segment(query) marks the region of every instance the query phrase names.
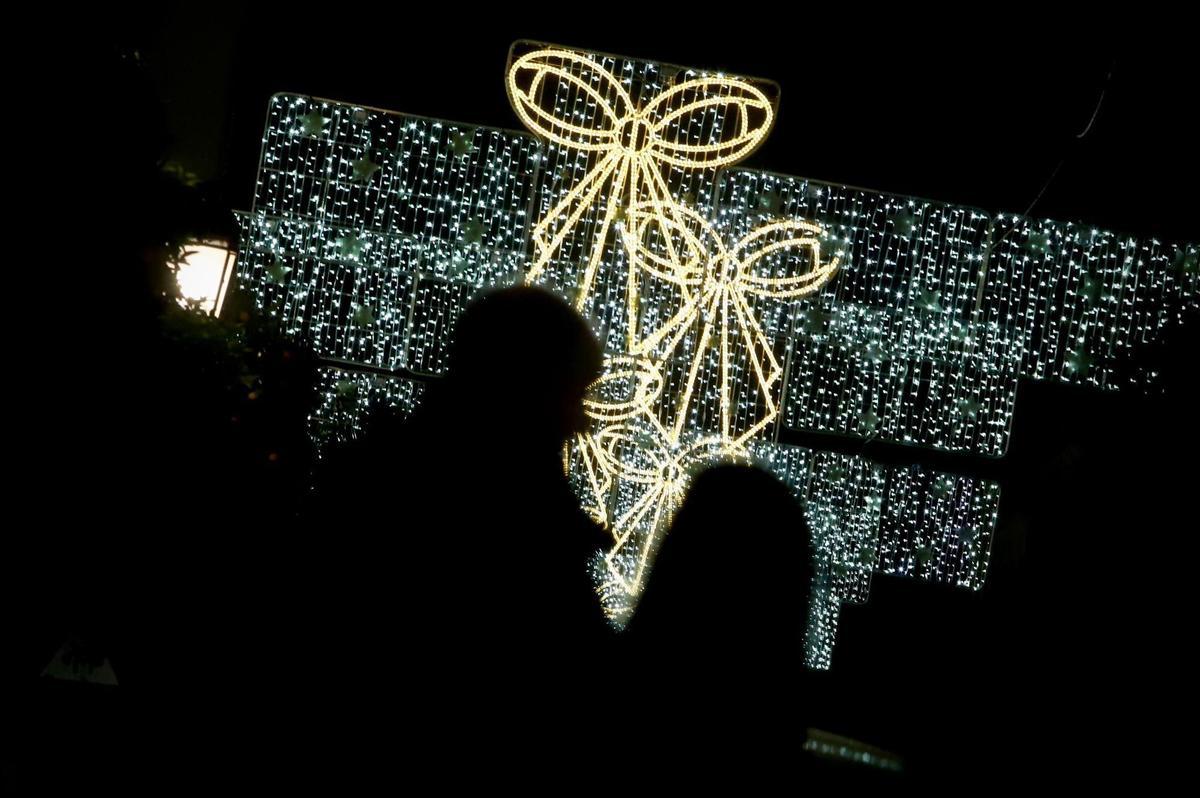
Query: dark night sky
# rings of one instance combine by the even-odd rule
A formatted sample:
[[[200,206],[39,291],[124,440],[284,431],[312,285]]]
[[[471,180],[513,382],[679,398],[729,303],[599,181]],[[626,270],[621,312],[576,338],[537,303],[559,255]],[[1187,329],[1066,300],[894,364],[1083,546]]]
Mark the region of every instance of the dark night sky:
[[[775,130],[748,166],[1002,211],[1024,211],[1062,160],[1066,161],[1032,213],[1137,233],[1191,241],[1200,237],[1195,186],[1199,172],[1194,144],[1198,67],[1193,47],[1098,26],[1081,17],[1057,21],[1013,12],[1011,18],[946,15],[920,23],[904,15],[819,14],[806,21],[798,13],[757,9],[732,22],[678,21],[679,13],[648,12],[632,27],[615,5],[607,20],[599,12],[542,14],[526,3],[520,11],[480,12],[458,3],[391,10],[302,10],[296,5],[258,4],[250,10],[213,4],[176,3],[122,32],[141,52],[167,106],[177,158],[203,176],[219,177],[231,206],[248,208],[268,96],[279,91],[304,93],[411,113],[499,127],[519,127],[507,103],[502,81],[507,49],[513,39],[526,38],[774,79],[782,86],[781,112]],[[1087,136],[1076,138],[1087,127],[1104,91],[1104,99]]]

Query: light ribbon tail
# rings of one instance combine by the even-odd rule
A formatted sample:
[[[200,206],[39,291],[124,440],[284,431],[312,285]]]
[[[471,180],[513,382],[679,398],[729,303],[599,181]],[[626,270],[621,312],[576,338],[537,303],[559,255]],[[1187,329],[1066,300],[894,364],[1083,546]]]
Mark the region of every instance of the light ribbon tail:
[[[526,278],[527,282],[532,282],[539,278],[549,263],[559,251],[566,238],[574,231],[580,220],[592,205],[614,172],[620,165],[620,153],[609,153],[589,171],[587,175],[561,200],[555,205],[535,227],[533,236],[539,252],[538,257]],[[545,241],[546,232],[577,202],[577,204],[555,233],[551,241]]]
[[[730,363],[729,340],[729,316],[730,290],[726,288],[720,292],[721,300],[720,329],[720,341],[721,345],[720,362],[721,375],[720,376],[721,392],[719,404],[720,408],[722,436],[727,439],[731,437],[730,431],[731,425],[731,397],[732,387],[730,383],[729,369]]]
[[[609,231],[620,207],[619,203],[626,189],[626,185],[631,178],[631,164],[629,158],[621,158],[617,175],[610,189],[610,196],[599,231],[595,235],[588,264],[580,284],[576,301],[576,309],[581,310],[585,307],[598,267],[604,255],[605,245]]]
[[[774,398],[773,390],[782,373],[782,369],[774,354],[772,343],[741,292],[734,295],[734,311],[737,318],[742,339],[746,346],[748,358],[755,372],[755,377],[766,404],[767,414],[736,438],[737,445],[742,445],[768,425],[778,415],[778,406]],[[759,355],[760,350],[769,361],[768,371],[764,369],[764,365]]]
[[[593,514],[603,523],[607,523],[607,497],[611,488],[612,476],[601,459],[596,455],[594,442],[589,435],[579,434],[576,438],[576,445],[591,490],[595,505]],[[601,473],[597,474],[598,469]]]
[[[622,549],[626,546],[649,512],[653,509],[653,518],[637,552],[635,571],[631,578],[626,574],[621,575],[622,582],[628,591],[635,594],[640,590],[642,579],[647,563],[648,556],[660,526],[665,505],[670,499],[668,485],[660,484],[648,488],[645,493],[634,506],[616,525],[623,531],[607,558],[613,571],[620,571],[612,564]]]
[[[710,307],[703,326],[698,344],[690,366],[687,379],[670,437],[671,442],[677,442],[681,434],[687,415],[698,374],[711,340],[714,324],[711,317],[716,313],[717,304],[721,302],[721,292],[713,288],[709,289],[706,302]]]

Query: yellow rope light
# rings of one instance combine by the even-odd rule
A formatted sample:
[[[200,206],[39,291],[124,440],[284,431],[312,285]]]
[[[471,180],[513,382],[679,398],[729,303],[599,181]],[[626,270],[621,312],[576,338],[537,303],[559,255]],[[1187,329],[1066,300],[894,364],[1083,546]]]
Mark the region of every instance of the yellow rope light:
[[[782,372],[769,340],[751,306],[748,297],[782,300],[809,296],[831,279],[840,264],[837,256],[822,265],[820,251],[821,226],[803,220],[783,220],[760,226],[727,251],[717,232],[694,210],[678,206],[670,217],[663,214],[657,204],[642,204],[631,209],[625,235],[626,245],[635,264],[648,273],[679,287],[687,299],[671,318],[636,345],[635,352],[666,362],[671,359],[687,331],[703,318],[705,325],[693,354],[686,384],[669,439],[676,443],[682,431],[694,387],[704,359],[712,345],[714,325],[720,342],[720,405],[723,436],[739,444],[759,433],[779,412],[773,389]],[[747,431],[735,434],[730,425],[733,386],[729,374],[731,334],[741,338],[768,412]],[[764,276],[754,269],[768,256],[789,250],[810,251],[812,269],[781,277]],[[678,235],[684,245],[674,264],[646,245],[649,224]],[[679,219],[688,222],[697,232],[678,224]]]
[[[711,170],[737,163],[761,143],[773,125],[774,108],[764,93],[746,81],[721,76],[692,78],[673,85],[639,107],[616,76],[585,54],[545,47],[512,60],[505,80],[511,104],[525,126],[551,143],[589,156],[590,168],[536,223],[531,235],[535,251],[526,282],[537,282],[586,218],[598,220],[576,295],[576,309],[586,309],[610,234],[615,230],[630,257],[625,299],[628,315],[626,354],[608,359],[603,376],[593,385],[584,409],[598,428],[574,441],[573,454],[581,464],[589,513],[610,528],[615,544],[606,559],[609,575],[630,595],[637,594],[655,540],[681,499],[695,467],[719,457],[747,458],[746,444],[779,414],[775,391],[783,371],[751,302],[756,299],[785,300],[811,295],[830,279],[838,268],[838,257],[821,264],[819,224],[785,219],[758,227],[730,249],[703,216],[673,198],[663,169]],[[695,433],[685,427],[709,353],[716,351],[720,424],[717,433]],[[739,347],[744,350],[766,411],[745,429],[734,429],[734,394],[743,379],[733,365]],[[643,276],[675,293],[676,311],[647,335],[638,331]],[[702,329],[691,347],[686,380],[677,394],[664,396],[664,373],[697,325]],[[761,272],[765,259],[790,251],[810,254],[810,268],[780,277]],[[715,111],[726,127],[710,144],[681,141]],[[640,493],[631,507],[610,519],[609,495],[617,482]],[[566,94],[587,101],[589,125],[576,123],[554,104]],[[630,546],[637,546],[632,573],[622,573],[615,559]],[[673,408],[673,418],[664,422],[667,406]]]
[[[662,524],[668,520],[681,499],[693,469],[717,457],[746,458],[746,443],[761,432],[779,413],[774,390],[783,371],[747,297],[783,300],[810,295],[831,279],[839,265],[839,257],[821,264],[819,225],[800,220],[777,221],[757,228],[728,250],[716,232],[696,211],[679,205],[672,216],[663,215],[657,202],[631,207],[624,237],[634,265],[680,289],[687,298],[673,316],[635,346],[636,354],[612,359],[595,388],[622,380],[635,382],[632,398],[614,403],[588,399],[587,409],[592,418],[604,424],[591,440],[581,436],[587,472],[597,506],[603,504],[615,478],[645,487],[634,505],[611,523],[615,544],[607,559],[609,573],[630,595],[639,592],[647,561]],[[715,340],[719,340],[720,432],[684,443],[685,425],[697,381]],[[742,343],[767,411],[744,431],[734,431],[731,419],[735,386],[730,373],[731,340]],[[688,376],[675,406],[673,423],[666,427],[661,420],[663,366],[675,357],[679,345],[700,320],[704,322],[687,369]],[[775,278],[756,271],[766,257],[790,250],[810,252],[811,269]],[[646,246],[648,225],[679,234],[681,246],[670,249],[675,261]],[[634,574],[621,576],[613,558],[641,531]],[[618,451],[622,445],[633,446],[650,462],[646,467],[632,464]],[[625,423],[641,419],[654,438],[649,445]],[[690,221],[693,229],[678,225],[679,220]]]
[[[510,63],[506,83],[511,104],[522,123],[536,134],[567,149],[594,154],[596,159],[587,173],[539,220],[532,233],[537,255],[527,274],[527,282],[536,282],[601,195],[608,197],[575,302],[578,309],[584,308],[604,252],[604,244],[622,209],[647,199],[666,204],[671,195],[660,172],[665,165],[689,169],[714,169],[741,161],[763,141],[774,122],[774,108],[764,93],[749,83],[734,78],[705,76],[683,81],[662,92],[639,108],[616,76],[583,54],[552,48],[529,52]],[[690,144],[672,140],[671,131],[688,131],[690,122],[715,109],[723,109],[733,131],[721,140],[707,144]],[[586,127],[561,118],[544,106],[560,87],[580,92],[596,107],[596,124]],[[672,214],[674,206],[663,204],[664,213]]]

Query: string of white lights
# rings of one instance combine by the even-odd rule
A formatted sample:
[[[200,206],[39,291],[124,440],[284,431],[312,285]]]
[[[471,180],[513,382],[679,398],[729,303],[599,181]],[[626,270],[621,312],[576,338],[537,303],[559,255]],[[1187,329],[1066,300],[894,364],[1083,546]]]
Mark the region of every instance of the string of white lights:
[[[982,318],[996,323],[1021,350],[1020,375],[1031,379],[1057,380],[1106,388],[1120,388],[1115,369],[1123,361],[1134,361],[1140,347],[1158,340],[1169,325],[1182,323],[1185,312],[1200,308],[1200,272],[1196,245],[1166,244],[1150,237],[1141,239],[1081,225],[999,214],[993,223],[991,239],[994,243],[979,305]],[[1135,382],[1151,381],[1158,375],[1135,375]]]
[[[1053,379],[1112,388],[1122,384],[1117,367],[1200,304],[1196,245],[1175,245],[1092,230],[733,167],[770,134],[778,89],[765,81],[522,42],[511,53],[506,84],[516,115],[533,135],[422,118],[290,95],[271,98],[253,212],[242,215],[241,283],[292,334],[341,367],[321,372],[323,401],[311,420],[315,439],[353,436],[365,412],[380,402],[412,411],[422,383],[347,370],[348,363],[433,376],[445,370],[449,337],[466,302],[489,286],[535,281],[569,298],[592,323],[608,351],[605,374],[588,399],[594,429],[566,451],[565,465],[584,506],[613,533],[614,546],[595,566],[605,606],[617,621],[631,611],[648,562],[695,469],[720,458],[755,460],[776,473],[804,501],[813,533],[818,579],[809,632],[810,665],[828,668],[841,602],[866,600],[872,572],[907,575],[976,590],[983,584],[1000,492],[993,483],[777,444],[780,426],[994,457],[1005,453],[1018,378]]]
[[[425,384],[418,380],[322,365],[317,369],[315,390],[319,401],[309,419],[310,436],[320,451],[327,445],[348,441],[362,432],[362,424],[375,409],[386,408],[408,416],[416,409],[423,395]]]

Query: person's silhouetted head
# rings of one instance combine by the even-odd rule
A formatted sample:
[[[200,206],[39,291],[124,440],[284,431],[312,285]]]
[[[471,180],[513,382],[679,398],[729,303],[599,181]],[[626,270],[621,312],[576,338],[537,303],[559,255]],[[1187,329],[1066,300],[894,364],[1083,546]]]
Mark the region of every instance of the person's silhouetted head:
[[[549,292],[531,287],[512,287],[486,294],[469,305],[457,323],[446,386],[452,401],[470,413],[464,424],[484,424],[483,435],[518,435],[531,446],[551,445],[558,447],[574,433],[584,429],[583,397],[588,387],[599,375],[602,359],[601,348],[584,320],[566,303]]]
[[[741,660],[754,664],[800,665],[803,650],[812,577],[812,559],[808,526],[801,508],[785,485],[759,468],[722,463],[697,475],[658,550],[631,628],[641,639],[653,646],[693,652],[702,651],[715,662]]]

